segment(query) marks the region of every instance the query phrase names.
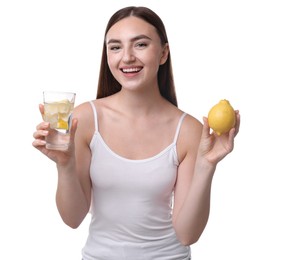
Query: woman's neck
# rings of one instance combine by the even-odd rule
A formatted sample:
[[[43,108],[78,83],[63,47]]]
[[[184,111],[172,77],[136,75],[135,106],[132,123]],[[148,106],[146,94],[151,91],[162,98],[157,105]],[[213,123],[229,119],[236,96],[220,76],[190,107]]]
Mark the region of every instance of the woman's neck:
[[[131,114],[134,116],[143,116],[159,111],[163,106],[166,102],[166,101],[161,95],[158,89],[154,91],[151,89],[148,91],[133,91],[125,89],[121,89],[118,93],[115,94],[113,98],[114,98],[116,102],[115,104],[123,111],[127,114]]]

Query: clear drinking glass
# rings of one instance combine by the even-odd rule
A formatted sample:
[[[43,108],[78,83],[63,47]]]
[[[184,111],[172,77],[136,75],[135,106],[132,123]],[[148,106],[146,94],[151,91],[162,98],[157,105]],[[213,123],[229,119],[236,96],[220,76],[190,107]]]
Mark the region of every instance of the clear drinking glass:
[[[43,93],[44,113],[43,117],[44,121],[49,122],[50,124],[50,129],[49,134],[46,138],[46,148],[54,150],[67,150],[69,145],[72,113],[73,112],[76,94],[72,92],[48,91],[44,91]]]

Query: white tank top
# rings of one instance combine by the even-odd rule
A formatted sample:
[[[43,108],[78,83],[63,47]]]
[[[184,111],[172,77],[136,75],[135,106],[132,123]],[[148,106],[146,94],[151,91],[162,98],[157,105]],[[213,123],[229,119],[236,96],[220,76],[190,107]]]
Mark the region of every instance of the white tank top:
[[[136,160],[127,159],[115,153],[104,141],[99,132],[97,111],[92,101],[91,103],[94,114],[95,132],[90,144],[92,155],[90,170],[90,174],[93,190],[93,198],[91,208],[92,217],[87,241],[82,251],[83,260],[190,260],[190,247],[182,245],[177,238],[172,223],[172,205],[173,191],[177,176],[179,162],[177,157],[176,144],[179,132],[185,113],[181,117],[178,123],[173,142],[167,147],[155,156],[146,159]]]

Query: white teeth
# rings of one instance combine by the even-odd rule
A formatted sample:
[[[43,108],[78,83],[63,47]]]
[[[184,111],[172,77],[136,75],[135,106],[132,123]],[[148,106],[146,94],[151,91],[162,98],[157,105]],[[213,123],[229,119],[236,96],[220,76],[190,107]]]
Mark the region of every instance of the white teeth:
[[[127,73],[136,72],[140,71],[140,68],[128,68],[126,69],[122,69],[123,72]]]

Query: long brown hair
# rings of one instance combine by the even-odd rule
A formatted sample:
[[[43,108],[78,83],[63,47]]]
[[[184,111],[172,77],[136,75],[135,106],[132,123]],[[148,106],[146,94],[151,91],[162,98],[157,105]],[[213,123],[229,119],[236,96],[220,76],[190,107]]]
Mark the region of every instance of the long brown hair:
[[[144,20],[150,24],[155,27],[163,45],[169,42],[166,33],[165,27],[160,17],[154,12],[148,8],[144,7],[140,7],[130,6],[131,7],[126,7],[114,13],[108,22],[105,32],[105,37],[110,28],[116,23],[121,20],[125,18],[130,16],[134,16]],[[97,98],[106,97],[116,93],[121,90],[121,86],[119,82],[115,79],[110,70],[107,61],[107,55],[106,44],[104,40],[100,69],[97,93]],[[165,63],[160,66],[158,72],[158,83],[160,92],[163,97],[176,106],[177,106],[177,100],[175,90],[173,75],[170,51],[168,57]]]

